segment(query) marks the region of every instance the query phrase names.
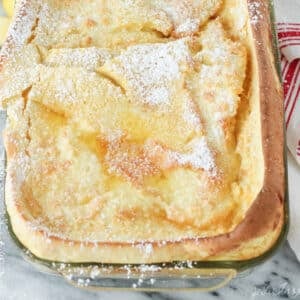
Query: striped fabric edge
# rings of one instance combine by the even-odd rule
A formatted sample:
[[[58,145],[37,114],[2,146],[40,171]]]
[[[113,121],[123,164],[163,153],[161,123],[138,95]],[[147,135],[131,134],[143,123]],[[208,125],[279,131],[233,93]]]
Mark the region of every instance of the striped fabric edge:
[[[286,122],[286,127],[288,128],[290,122],[296,107],[297,103],[300,99],[300,59],[289,61],[282,55],[281,58],[281,64],[283,83],[284,92],[285,98],[284,103]],[[295,46],[300,48],[300,23],[286,23],[278,22],[277,25],[277,30],[279,46],[280,50],[291,46]],[[300,151],[298,148],[296,152]],[[298,57],[300,58],[300,52]],[[297,146],[300,147],[300,144]]]
[[[280,49],[285,48],[289,46],[296,46],[300,45],[300,23],[299,26],[294,28],[286,27],[281,27],[277,26],[277,28],[279,47]]]
[[[300,83],[300,60],[295,60],[290,62],[284,57],[281,58],[281,63],[284,93],[285,97],[284,104],[286,120],[286,127],[288,127],[290,120],[295,109],[296,104],[299,99]]]

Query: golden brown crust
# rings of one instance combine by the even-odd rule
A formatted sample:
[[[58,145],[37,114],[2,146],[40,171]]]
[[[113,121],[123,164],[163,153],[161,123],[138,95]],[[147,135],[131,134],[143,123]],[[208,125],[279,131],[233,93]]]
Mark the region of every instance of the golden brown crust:
[[[7,150],[8,170],[6,182],[6,201],[14,231],[22,243],[28,247],[37,256],[53,260],[77,262],[88,262],[95,261],[117,263],[145,263],[183,260],[227,259],[232,256],[236,259],[246,259],[256,257],[270,248],[276,241],[281,231],[284,220],[284,191],[285,183],[284,178],[283,143],[283,122],[272,122],[272,120],[283,120],[282,91],[274,65],[272,47],[272,39],[268,5],[266,0],[248,0],[248,6],[255,2],[260,4],[260,10],[262,22],[251,22],[253,46],[255,50],[253,54],[257,62],[261,123],[261,134],[264,163],[264,181],[262,189],[242,220],[231,232],[211,237],[186,238],[175,241],[155,241],[147,240],[143,242],[96,242],[69,240],[52,234],[41,228],[36,229],[28,226],[31,221],[24,209],[24,202],[28,202],[28,210],[31,210],[31,216],[39,214],[38,203],[34,203],[33,197],[26,197],[19,182],[20,172],[17,158],[21,145],[15,146],[16,138],[6,134],[5,145]],[[31,35],[24,34],[21,41],[16,34],[21,30],[30,32],[36,22],[32,13],[39,10],[38,2],[24,0],[19,2],[19,14],[14,20],[18,20],[21,16],[28,16],[29,21],[24,23],[16,21],[0,56],[0,65],[5,67],[5,61],[10,59],[13,52],[21,45],[29,40]],[[261,237],[265,239],[265,247],[257,247],[255,241]],[[51,167],[48,168],[47,172],[51,172]]]

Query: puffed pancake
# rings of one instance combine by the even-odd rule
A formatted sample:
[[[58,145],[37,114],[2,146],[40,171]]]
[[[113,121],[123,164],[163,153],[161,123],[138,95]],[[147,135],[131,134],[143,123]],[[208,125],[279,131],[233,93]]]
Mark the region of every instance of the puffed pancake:
[[[9,33],[0,55],[0,100],[7,113],[7,123],[4,136],[7,155],[6,204],[13,230],[21,243],[39,258],[64,262],[144,263],[190,260],[242,260],[257,257],[272,247],[281,233],[284,219],[284,177],[282,89],[274,65],[268,5],[266,0],[44,0],[19,0]]]

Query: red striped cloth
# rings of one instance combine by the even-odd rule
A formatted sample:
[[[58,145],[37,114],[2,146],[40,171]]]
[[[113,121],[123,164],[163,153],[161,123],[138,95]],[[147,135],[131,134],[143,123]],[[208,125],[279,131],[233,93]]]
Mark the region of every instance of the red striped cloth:
[[[298,162],[300,164],[300,23],[292,23],[278,22],[277,27],[278,38],[279,44],[279,48],[281,52],[281,63],[283,83],[285,99],[284,102],[286,121],[287,135],[287,142],[290,150]]]
[[[288,240],[291,247],[294,251],[300,262],[300,190],[299,186],[300,178],[300,169],[296,162],[300,163],[300,102],[299,89],[300,49],[300,0],[273,0],[275,8],[275,13],[277,22],[277,27],[280,51],[282,55],[281,60],[285,100],[284,104],[285,106],[287,131],[287,143],[290,151],[296,159],[288,155],[288,179],[289,195],[290,217],[290,226],[288,236]]]

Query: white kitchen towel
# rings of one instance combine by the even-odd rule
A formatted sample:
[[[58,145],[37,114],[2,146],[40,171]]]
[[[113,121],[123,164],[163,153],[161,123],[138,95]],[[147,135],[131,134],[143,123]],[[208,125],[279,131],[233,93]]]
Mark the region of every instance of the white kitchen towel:
[[[277,27],[279,46],[281,53],[282,74],[284,87],[285,99],[284,105],[285,105],[286,124],[287,132],[287,143],[290,150],[296,160],[300,165],[300,0],[275,0],[275,10],[277,22]]]
[[[284,102],[287,134],[287,144],[290,151],[293,156],[288,155],[289,189],[290,217],[290,228],[288,236],[288,240],[291,246],[300,261],[300,166],[297,164],[300,164],[300,0],[274,0],[276,20],[277,20],[277,28],[279,47],[281,55],[281,62],[283,83],[285,98]]]

